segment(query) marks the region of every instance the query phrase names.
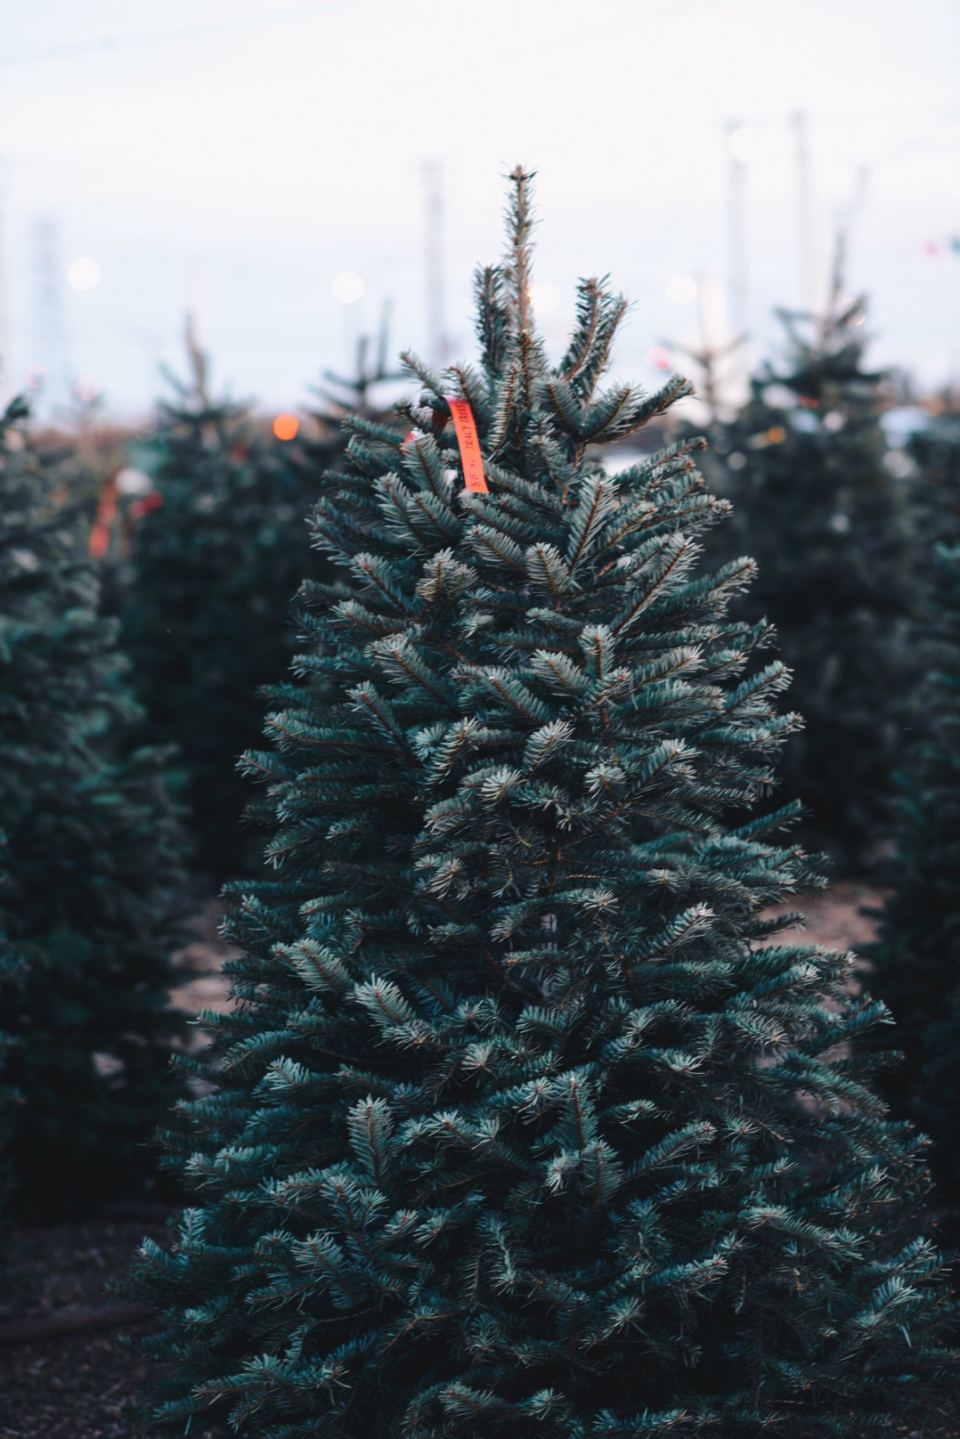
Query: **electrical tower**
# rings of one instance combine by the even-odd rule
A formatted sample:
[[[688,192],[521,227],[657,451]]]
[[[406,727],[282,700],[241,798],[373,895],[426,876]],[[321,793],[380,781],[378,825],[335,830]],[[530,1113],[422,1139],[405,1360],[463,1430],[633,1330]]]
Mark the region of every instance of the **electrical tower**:
[[[63,392],[66,384],[61,249],[58,223],[52,217],[42,217],[33,224],[33,248],[35,289],[35,353],[30,367],[38,372],[35,384],[42,384],[46,404],[60,404],[66,398]]]
[[[15,388],[12,357],[11,321],[7,283],[5,217],[0,193],[0,405],[5,407],[14,394]]]
[[[424,162],[421,168],[424,193],[424,253],[427,349],[428,360],[434,367],[443,369],[448,357],[448,344],[445,328],[444,209],[443,174],[441,162],[434,160]]]
[[[822,315],[825,301],[825,288],[823,280],[823,268],[808,131],[808,117],[805,111],[796,111],[791,118],[795,140],[795,165],[802,283],[804,307],[811,316],[818,317]]]
[[[728,120],[724,126],[727,142],[728,170],[727,214],[727,286],[729,322],[736,333],[744,334],[748,327],[748,302],[746,212],[747,163],[742,154],[738,153],[735,139],[744,129],[739,120]]]

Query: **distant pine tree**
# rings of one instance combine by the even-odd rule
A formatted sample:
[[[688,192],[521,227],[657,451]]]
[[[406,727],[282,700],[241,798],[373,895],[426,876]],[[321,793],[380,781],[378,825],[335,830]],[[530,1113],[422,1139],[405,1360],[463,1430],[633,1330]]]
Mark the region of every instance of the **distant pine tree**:
[[[931,416],[929,423],[909,436],[905,451],[908,461],[913,461],[917,474],[911,487],[924,545],[922,553],[925,567],[932,546],[938,543],[953,547],[960,541],[960,395],[949,390],[934,399],[939,412]]]
[[[595,449],[636,432],[689,388],[679,380],[651,398],[624,384],[597,391],[625,305],[595,281],[581,286],[577,329],[559,366],[549,367],[531,315],[528,176],[515,171],[508,262],[477,277],[481,364],[436,375],[410,357],[423,388],[409,441],[359,419],[345,474],[332,478],[317,507],[314,533],[350,577],[349,595],[316,587],[300,670],[313,686],[278,690],[269,726],[275,749],[247,761],[270,784],[277,877],[246,892],[233,933],[247,951],[230,969],[238,1008],[216,1019],[210,1093],[187,1107],[189,1130],[172,1143],[197,1198],[169,1252],[147,1243],[138,1288],[168,1315],[154,1347],[172,1367],[165,1414],[181,1428],[189,1415],[262,1439],[495,1439],[607,1439],[676,1435],[865,1434],[894,1412],[942,1406],[953,1361],[936,1339],[950,1309],[935,1252],[910,1229],[926,1181],[910,1140],[863,1085],[853,1044],[878,1007],[849,993],[851,958],[775,939],[789,922],[763,912],[813,878],[800,850],[779,848],[769,832],[794,812],[729,828],[724,817],[769,791],[772,763],[795,718],[776,712],[786,673],[777,661],[745,680],[745,668],[771,631],[726,618],[727,601],[753,576],[749,560],[700,573],[697,536],[726,510],[706,492],[687,443],[670,446],[611,478]],[[446,395],[466,398],[477,423],[490,493],[464,491]]]
[[[941,647],[941,664],[929,677],[926,696],[936,720],[932,737],[915,747],[900,781],[899,830],[894,892],[886,904],[880,940],[874,954],[877,992],[887,1002],[898,1024],[890,1041],[905,1053],[904,1063],[891,1072],[886,1086],[894,1112],[914,1121],[935,1140],[931,1163],[943,1190],[954,1201],[960,1200],[960,546],[938,551],[935,637]]]
[[[178,790],[192,812],[198,868],[217,881],[259,869],[263,836],[240,821],[252,801],[249,786],[237,770],[239,755],[259,741],[265,717],[261,686],[283,681],[294,653],[296,637],[293,604],[301,579],[333,580],[334,570],[311,546],[306,517],[318,498],[324,474],[341,462],[348,441],[337,396],[353,396],[366,407],[368,391],[389,376],[382,365],[368,367],[366,342],[361,342],[355,379],[326,376],[337,388],[320,392],[325,404],[315,417],[315,434],[281,444],[263,432],[245,406],[209,398],[206,359],[190,340],[193,382],[175,402],[162,404],[146,458],[161,503],[134,527],[132,575],[123,612],[123,641],[133,660],[137,688],[148,716],[145,734],[151,742],[174,742],[179,749]]]
[[[310,411],[317,437],[302,435],[287,453],[313,465],[322,480],[346,449],[353,432],[343,424],[349,417],[356,416],[385,423],[395,422],[395,413],[384,406],[384,388],[406,378],[406,373],[395,369],[389,364],[389,334],[390,304],[384,308],[373,354],[371,336],[363,335],[358,340],[353,374],[345,375],[331,369],[324,369],[320,382],[312,388],[318,402]]]
[[[731,424],[715,428],[716,452],[707,464],[708,479],[735,504],[733,518],[707,550],[718,561],[746,551],[757,561],[758,581],[736,613],[765,616],[775,624],[785,664],[793,671],[792,698],[806,725],[786,746],[782,771],[786,792],[800,797],[811,813],[801,832],[807,842],[830,853],[842,869],[855,869],[864,863],[872,841],[889,826],[889,774],[901,757],[906,729],[920,722],[913,695],[924,668],[911,636],[920,587],[915,566],[916,542],[907,488],[887,467],[887,441],[881,424],[885,376],[864,367],[863,303],[842,301],[838,275],[830,311],[821,320],[783,313],[789,345],[786,364],[753,380],[751,401]]]
[[[240,825],[250,790],[237,771],[238,758],[262,733],[264,710],[260,686],[282,681],[294,652],[296,631],[290,608],[302,577],[326,572],[311,548],[306,516],[318,497],[314,477],[287,462],[279,443],[264,435],[244,405],[209,398],[205,358],[193,346],[193,383],[174,401],[162,404],[145,458],[162,504],[139,520],[133,532],[132,576],[122,614],[124,644],[132,659],[137,692],[146,710],[145,736],[150,742],[175,743],[179,753],[175,774],[178,794],[191,810],[198,869],[217,880],[258,868],[262,837]]]
[[[0,865],[0,1033],[3,1052],[3,1166],[18,1209],[33,1216],[68,1209],[95,1197],[122,1197],[145,1192],[155,1166],[147,1141],[183,1086],[170,1073],[171,1048],[184,1020],[168,1007],[174,973],[168,957],[177,937],[168,916],[171,897],[181,883],[178,827],[160,775],[162,754],[129,750],[129,735],[138,713],[126,690],[126,665],[115,647],[117,622],[97,617],[97,580],[82,551],[84,528],[65,504],[55,465],[47,467],[21,426],[26,406],[14,401],[0,422]]]

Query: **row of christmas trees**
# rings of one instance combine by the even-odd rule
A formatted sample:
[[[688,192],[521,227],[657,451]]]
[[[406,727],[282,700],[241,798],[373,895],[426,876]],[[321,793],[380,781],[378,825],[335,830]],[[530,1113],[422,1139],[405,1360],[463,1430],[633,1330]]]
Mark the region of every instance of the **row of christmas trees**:
[[[706,538],[707,563],[718,564],[747,553],[758,562],[758,578],[740,611],[764,614],[776,625],[781,652],[793,675],[793,700],[807,724],[787,749],[780,771],[785,791],[802,799],[809,813],[801,834],[809,847],[825,851],[841,873],[870,868],[892,833],[892,777],[927,726],[919,686],[934,657],[926,638],[933,545],[960,540],[960,423],[934,420],[911,436],[907,450],[891,447],[883,424],[894,395],[892,376],[867,368],[864,305],[842,299],[839,283],[825,317],[785,316],[788,342],[783,362],[754,379],[749,400],[733,418],[709,423],[705,470],[710,487],[733,504],[732,518]],[[174,404],[162,405],[148,455],[156,505],[135,523],[132,562],[110,576],[126,649],[148,717],[145,739],[179,746],[178,792],[191,812],[198,866],[219,881],[259,864],[259,845],[237,825],[250,794],[234,767],[235,757],[257,741],[263,721],[257,686],[282,679],[296,644],[289,602],[304,577],[330,579],[330,565],[311,547],[303,519],[316,499],[324,470],[335,464],[347,441],[340,407],[321,418],[316,438],[284,445],[264,434],[244,407],[209,398],[202,357],[194,349],[195,379]],[[339,386],[359,414],[388,421],[370,402],[376,383],[387,375],[384,344],[374,369],[361,362],[356,380]],[[656,445],[687,431],[667,415],[644,441]]]
[[[212,1050],[178,1068],[207,1082],[167,1136],[170,1170],[196,1197],[168,1251],[148,1245],[139,1284],[169,1317],[157,1346],[171,1363],[168,1417],[230,1423],[257,1436],[442,1436],[857,1432],[909,1407],[944,1412],[955,1360],[943,1341],[953,1312],[943,1267],[918,1218],[928,1190],[921,1139],[885,1113],[868,1084],[882,1007],[855,991],[852,959],[794,943],[770,908],[819,878],[797,843],[780,841],[798,806],[771,806],[779,748],[801,723],[777,705],[789,677],[749,591],[754,563],[716,547],[750,507],[713,498],[694,463],[701,445],[680,435],[611,478],[603,448],[647,435],[688,387],[678,379],[652,398],[625,384],[598,390],[624,306],[599,283],[585,283],[569,352],[551,367],[529,313],[529,178],[515,174],[508,259],[477,277],[480,364],[437,375],[408,358],[423,393],[392,423],[360,415],[347,454],[277,458],[235,409],[209,402],[202,382],[161,420],[154,479],[163,500],[137,526],[133,573],[114,588],[146,718],[139,716],[54,464],[43,465],[16,406],[6,415],[0,476],[0,690],[3,868],[0,991],[6,1156],[23,1205],[132,1190],[152,1168],[143,1140],[178,1088],[164,1068],[178,1035],[167,1005],[171,911],[183,887],[178,822],[161,774],[171,764],[209,868],[222,871],[229,747],[258,742],[253,686],[271,678],[270,751],[250,750],[244,766],[262,782],[271,874],[235,887],[234,1011],[211,1017]],[[892,572],[872,573],[901,542],[878,442],[879,400],[841,317],[794,386],[817,428],[747,412],[717,444],[725,479],[759,492],[771,611],[785,600],[776,565],[797,570],[787,614],[802,599],[801,542],[817,553],[810,653],[836,641],[822,696],[825,720],[859,737],[834,773],[869,772],[900,695],[889,638],[871,641],[865,582],[883,620]],[[933,586],[909,537],[902,622],[909,663],[937,655],[929,680],[912,671],[907,699],[924,726],[905,770],[899,877],[875,963],[911,1059],[895,1088],[938,1135],[942,1177],[959,1182],[949,1144],[960,1041],[957,854],[960,549],[941,547]],[[480,431],[488,493],[463,491],[447,395],[468,400]],[[283,683],[288,595],[310,566],[302,594],[296,683]],[[294,528],[309,508],[322,569]],[[180,759],[139,742],[177,738]]]

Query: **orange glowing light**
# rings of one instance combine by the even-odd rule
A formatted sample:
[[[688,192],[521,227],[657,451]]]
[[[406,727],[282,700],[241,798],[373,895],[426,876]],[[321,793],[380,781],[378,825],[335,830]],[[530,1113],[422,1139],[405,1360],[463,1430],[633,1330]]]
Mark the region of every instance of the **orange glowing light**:
[[[766,437],[768,442],[773,445],[783,443],[786,439],[786,432],[784,428],[779,426],[772,426],[766,433]]]
[[[289,414],[281,414],[275,418],[272,426],[275,437],[280,440],[286,442],[293,440],[299,432],[300,424],[296,416]]]

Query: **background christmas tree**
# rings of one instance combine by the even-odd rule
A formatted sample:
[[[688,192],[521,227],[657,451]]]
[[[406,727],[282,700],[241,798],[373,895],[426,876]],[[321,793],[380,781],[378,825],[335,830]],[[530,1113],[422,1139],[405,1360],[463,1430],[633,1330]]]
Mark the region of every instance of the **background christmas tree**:
[[[261,735],[264,712],[259,686],[283,678],[293,653],[296,633],[290,608],[301,578],[322,568],[311,549],[305,516],[317,497],[314,475],[285,461],[280,443],[264,434],[244,405],[209,398],[204,357],[192,343],[193,382],[175,400],[161,405],[157,424],[143,457],[162,504],[139,520],[133,533],[133,563],[123,614],[123,642],[133,661],[136,690],[146,709],[145,739],[177,745],[175,783],[192,816],[197,867],[214,880],[255,868],[262,838],[239,823],[250,794],[237,772],[238,756]]]
[[[383,337],[375,364],[368,363],[368,342],[359,342],[357,374],[349,379],[330,374],[311,433],[281,444],[259,426],[246,406],[209,398],[205,358],[190,337],[193,384],[174,402],[163,405],[145,457],[160,503],[133,528],[133,563],[123,610],[123,637],[134,664],[136,685],[149,717],[144,735],[152,742],[174,742],[179,750],[178,791],[192,811],[198,867],[215,880],[258,869],[263,836],[239,823],[252,795],[236,768],[241,752],[259,742],[265,713],[259,687],[283,679],[296,646],[292,604],[302,578],[333,579],[332,567],[311,547],[306,518],[318,496],[323,474],[337,464],[349,438],[342,427],[343,403],[352,400],[373,415],[371,391],[389,376],[383,362]]]
[[[960,540],[960,395],[948,389],[927,402],[932,411],[928,424],[910,434],[905,449],[906,458],[914,463],[916,479],[911,489],[918,516],[918,524],[924,544],[921,551],[925,572],[930,549],[937,543],[955,546]]]
[[[848,992],[850,958],[776,940],[789,921],[761,913],[812,877],[800,851],[777,847],[770,829],[790,816],[728,828],[723,817],[770,791],[772,763],[795,718],[775,708],[786,677],[779,661],[744,679],[770,628],[727,620],[727,603],[754,572],[745,559],[708,574],[697,569],[697,534],[722,515],[682,442],[610,478],[595,449],[637,431],[688,388],[679,380],[651,398],[624,384],[597,391],[625,305],[595,281],[581,286],[577,329],[559,366],[549,366],[530,317],[528,176],[515,171],[508,263],[477,277],[481,363],[437,376],[410,358],[423,387],[409,441],[359,420],[346,474],[331,481],[316,510],[316,535],[352,577],[348,598],[317,588],[299,671],[318,687],[282,689],[268,727],[275,747],[247,761],[270,784],[277,877],[247,892],[234,929],[247,954],[230,967],[239,1009],[220,1018],[208,1075],[219,1088],[191,1105],[179,1152],[197,1199],[169,1253],[147,1244],[139,1285],[169,1316],[156,1349],[175,1365],[166,1412],[264,1436],[593,1436],[860,1432],[891,1409],[942,1403],[936,1381],[949,1362],[935,1338],[946,1309],[935,1254],[908,1227],[925,1182],[906,1135],[888,1125],[848,1049],[878,1009]],[[490,494],[464,492],[445,394],[467,398],[478,423]]]
[[[801,832],[806,842],[830,853],[842,869],[857,869],[867,860],[872,842],[889,826],[889,774],[901,756],[906,731],[922,722],[912,696],[924,670],[910,627],[921,587],[915,564],[917,545],[906,482],[890,473],[882,421],[885,376],[865,368],[864,305],[843,298],[842,267],[838,263],[829,310],[823,318],[782,313],[789,347],[785,363],[752,381],[750,402],[730,425],[714,427],[715,454],[708,461],[708,480],[735,504],[732,523],[719,531],[708,552],[717,561],[745,551],[756,559],[759,574],[743,613],[764,614],[775,624],[784,660],[793,673],[792,700],[804,717],[805,729],[786,746],[782,770],[786,792],[799,796],[812,813]]]
[[[880,941],[875,951],[875,986],[898,1022],[891,1043],[904,1052],[904,1062],[890,1072],[886,1086],[894,1112],[913,1120],[935,1139],[931,1164],[945,1194],[955,1202],[960,1199],[960,548],[940,548],[936,564],[935,637],[940,647],[940,665],[930,676],[925,696],[936,719],[933,735],[915,748],[900,782],[898,852],[894,868],[896,889],[886,905]]]
[[[0,1029],[3,1053],[5,1188],[13,1187],[16,1206],[33,1218],[99,1197],[119,1198],[144,1191],[156,1162],[146,1143],[183,1086],[170,1073],[171,1048],[183,1021],[169,1009],[175,931],[168,917],[171,898],[180,883],[178,827],[161,779],[161,753],[129,750],[129,733],[139,714],[127,694],[125,664],[115,648],[117,622],[97,617],[97,580],[83,553],[84,529],[65,500],[56,465],[44,465],[24,429],[26,408],[14,401],[0,425],[0,825],[4,841],[0,854]]]

